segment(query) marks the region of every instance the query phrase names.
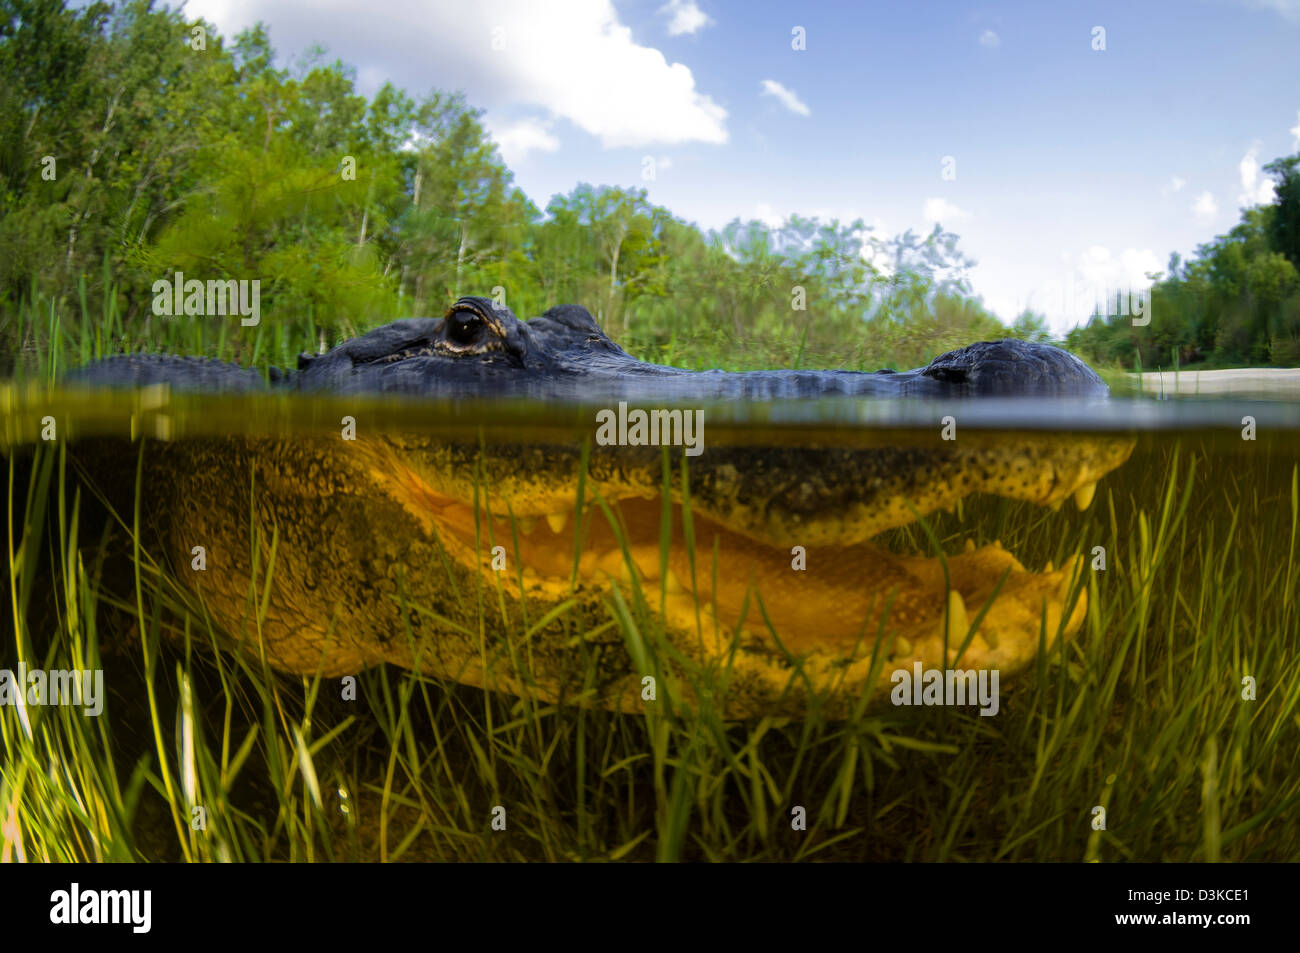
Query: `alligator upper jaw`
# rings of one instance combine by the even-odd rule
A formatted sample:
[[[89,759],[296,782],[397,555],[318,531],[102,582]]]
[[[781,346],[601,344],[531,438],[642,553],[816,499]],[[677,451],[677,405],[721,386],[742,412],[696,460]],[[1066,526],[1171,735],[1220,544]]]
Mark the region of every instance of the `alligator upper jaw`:
[[[948,583],[940,559],[900,555],[874,543],[822,544],[797,553],[794,547],[758,543],[699,514],[691,515],[694,556],[685,541],[681,505],[670,506],[671,531],[665,548],[661,533],[662,501],[631,498],[609,502],[609,516],[595,504],[580,522],[572,510],[516,519],[492,518],[468,505],[438,496],[427,487],[412,483],[411,507],[419,511],[453,554],[489,573],[492,547],[503,546],[510,567],[517,561],[527,589],[559,603],[570,594],[571,579],[587,582],[638,580],[649,593],[664,591],[681,627],[695,628],[695,605],[703,605],[727,629],[770,623],[787,647],[799,651],[848,652],[862,634],[864,621],[878,617],[888,604],[890,624],[909,642],[942,642],[945,631],[954,646],[966,636],[968,624],[996,588],[1002,601],[1023,603],[1019,611],[987,618],[981,628],[986,634],[1018,624],[1045,597],[1058,604],[1066,596],[1074,565],[1032,574],[997,542],[978,549],[969,539],[961,552],[946,557]],[[947,615],[951,620],[947,631],[937,627]],[[503,580],[513,585],[514,573],[506,572]],[[1038,613],[1033,611],[1035,639]]]
[[[688,545],[680,496],[665,504],[648,485],[592,480],[582,519],[575,514],[570,481],[559,498],[516,492],[493,498],[491,516],[465,493],[450,494],[419,467],[390,460],[381,478],[456,560],[509,588],[556,606],[573,595],[573,584],[637,583],[650,604],[662,613],[666,630],[704,646],[704,657],[722,658],[734,638],[748,645],[748,658],[796,653],[826,677],[863,678],[877,643],[885,650],[892,669],[918,662],[930,667],[962,660],[962,665],[1015,671],[1037,655],[1041,641],[1071,636],[1082,623],[1086,605],[1077,558],[1033,573],[997,542],[979,548],[970,540],[944,559],[897,554],[869,540],[880,531],[955,504],[968,494],[966,485],[941,476],[904,506],[896,501],[867,515],[868,500],[857,500],[858,514],[835,513],[818,522],[778,506],[764,511],[733,505],[738,496],[717,485],[691,500],[692,543]],[[1009,458],[1007,448],[976,450],[962,460],[969,466],[991,453],[1005,461],[1003,469],[970,476],[976,488],[1052,506],[1072,495],[1083,509],[1091,503],[1099,477],[1127,457],[1132,445],[1094,441],[1087,452],[1065,453],[1052,442]],[[493,573],[493,547],[506,553],[508,573]]]

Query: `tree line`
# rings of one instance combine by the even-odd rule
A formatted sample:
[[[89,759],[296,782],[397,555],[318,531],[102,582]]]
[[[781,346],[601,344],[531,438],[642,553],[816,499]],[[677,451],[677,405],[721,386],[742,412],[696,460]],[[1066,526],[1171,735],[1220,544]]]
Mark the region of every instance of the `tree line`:
[[[95,338],[96,351],[166,347],[171,320],[151,313],[151,284],[176,272],[207,279],[259,279],[266,334],[237,334],[226,325],[200,327],[198,345],[250,363],[279,359],[306,340],[322,347],[394,317],[438,314],[459,295],[499,290],[515,313],[529,317],[558,302],[583,302],[612,336],[638,356],[681,363],[873,366],[887,362],[920,362],[955,345],[1008,332],[969,292],[969,265],[950,232],[875,236],[865,224],[792,217],[775,228],[754,220],[707,232],[649,201],[645,188],[578,185],[540,210],[520,189],[464,96],[437,90],[417,99],[389,84],[368,98],[357,93],[353,70],[316,50],[281,70],[261,25],[227,42],[211,27],[145,1],[70,9],[63,0],[2,0],[0,25],[0,344],[13,360],[48,331],[42,316],[54,314],[110,329],[109,339]],[[1043,336],[1042,322],[1027,314],[1014,333]]]
[[[1276,159],[1263,167],[1276,183],[1273,203],[1243,210],[1240,222],[1226,234],[1198,246],[1195,255],[1185,262],[1174,252],[1166,270],[1150,289],[1148,326],[1137,326],[1111,306],[1109,317],[1096,316],[1086,325],[1067,334],[1067,344],[1095,361],[1150,368],[1203,363],[1207,366],[1258,365],[1300,366],[1300,154]]]
[[[70,7],[65,0],[0,0],[0,361],[6,371],[66,338],[80,342],[81,355],[179,347],[258,365],[288,362],[307,342],[319,349],[398,316],[437,315],[461,294],[497,294],[522,318],[561,302],[584,303],[613,338],[637,356],[689,366],[913,366],[972,340],[1005,336],[1047,339],[1043,317],[1026,311],[1008,328],[970,293],[969,261],[949,231],[880,236],[862,223],[792,216],[777,226],[741,220],[707,231],[650,202],[645,187],[580,184],[541,208],[519,189],[473,108],[460,93],[435,90],[418,97],[387,83],[369,98],[357,92],[355,71],[316,48],[282,69],[261,24],[227,41],[212,26],[146,0]],[[1283,355],[1296,299],[1294,259],[1270,243],[1268,264],[1258,264],[1257,243],[1295,240],[1261,209],[1261,220],[1242,250],[1236,286],[1219,280],[1225,267],[1189,263],[1159,285],[1148,339],[1125,345],[1122,328],[1094,324],[1070,340],[1080,350],[1123,362],[1133,348],[1153,352],[1194,341],[1219,347],[1220,314],[1234,314],[1224,341],[1248,355],[1266,333],[1270,360]],[[178,319],[153,313],[152,285],[178,271],[203,280],[259,280],[263,321],[257,329],[191,319],[178,345]],[[1180,306],[1197,318],[1165,324]],[[1222,296],[1210,304],[1197,280]]]

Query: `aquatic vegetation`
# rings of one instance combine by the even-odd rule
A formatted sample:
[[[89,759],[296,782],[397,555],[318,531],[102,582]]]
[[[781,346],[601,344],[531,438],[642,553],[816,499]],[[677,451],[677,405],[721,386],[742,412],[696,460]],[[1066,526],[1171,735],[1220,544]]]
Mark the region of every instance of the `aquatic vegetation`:
[[[837,713],[812,703],[802,717],[775,714],[730,721],[715,707],[655,704],[629,715],[490,692],[387,665],[357,673],[353,695],[335,677],[282,675],[254,656],[218,651],[229,637],[201,598],[152,557],[140,531],[150,517],[138,495],[121,511],[107,515],[65,445],[8,450],[10,606],[18,637],[13,662],[50,669],[105,668],[110,691],[104,716],[92,720],[63,707],[0,706],[0,735],[8,752],[0,782],[7,855],[51,859],[154,857],[201,859],[815,858],[952,859],[1289,859],[1297,856],[1297,705],[1300,701],[1297,435],[1277,429],[1245,442],[1237,432],[1138,432],[1132,458],[1099,483],[1089,509],[1052,509],[983,494],[885,533],[877,541],[895,553],[954,553],[999,541],[1033,570],[1084,554],[1086,612],[1076,635],[1043,654],[1022,678],[1005,681],[995,718],[972,707],[867,705]],[[669,651],[652,584],[628,577],[584,623],[651,667]],[[284,541],[254,535],[249,603],[254,620],[264,615]],[[509,588],[503,584],[473,593],[474,611],[482,622],[508,608]],[[695,541],[695,567],[709,579],[714,554]],[[518,645],[525,646],[544,619],[519,620]],[[607,519],[601,501],[587,500],[590,518]],[[493,829],[494,807],[505,807],[506,830]]]

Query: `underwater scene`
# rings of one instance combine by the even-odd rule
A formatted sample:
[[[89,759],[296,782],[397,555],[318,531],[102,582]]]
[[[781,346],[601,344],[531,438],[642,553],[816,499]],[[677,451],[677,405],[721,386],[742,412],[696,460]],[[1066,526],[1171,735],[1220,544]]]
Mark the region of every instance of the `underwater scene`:
[[[495,859],[1280,860],[1296,856],[1297,770],[1300,404],[1262,400],[918,401],[829,400],[664,408],[661,446],[649,444],[654,411],[622,406],[625,445],[616,443],[619,409],[525,402],[355,400],[173,394],[157,385],[115,395],[6,391],[10,573],[17,637],[0,666],[14,673],[1,713],[22,837],[11,844],[32,859]],[[24,705],[20,671],[49,673],[103,671],[72,704]],[[497,806],[518,838],[496,839],[490,817]]]

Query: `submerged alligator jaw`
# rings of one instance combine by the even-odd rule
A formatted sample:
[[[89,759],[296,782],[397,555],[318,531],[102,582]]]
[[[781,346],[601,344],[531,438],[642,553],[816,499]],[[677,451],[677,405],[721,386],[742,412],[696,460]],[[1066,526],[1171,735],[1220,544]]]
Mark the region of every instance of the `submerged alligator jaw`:
[[[1108,437],[1007,436],[970,434],[959,445],[838,448],[716,448],[688,465],[693,547],[684,538],[682,471],[667,473],[671,505],[664,510],[664,474],[657,454],[610,449],[592,454],[586,476],[588,491],[610,505],[615,522],[599,512],[580,524],[572,501],[549,497],[546,486],[576,486],[579,459],[555,448],[512,447],[507,458],[485,450],[477,470],[489,495],[477,512],[469,501],[485,497],[449,475],[465,469],[441,444],[374,449],[369,471],[459,559],[490,580],[496,574],[510,594],[554,606],[573,596],[573,582],[638,588],[659,617],[673,648],[705,667],[725,665],[736,687],[716,703],[729,717],[804,710],[813,694],[828,711],[843,713],[869,690],[878,641],[885,658],[875,688],[881,688],[895,669],[952,665],[960,649],[962,667],[999,669],[1008,676],[1035,658],[1044,634],[1049,645],[1078,631],[1086,609],[1078,558],[1037,573],[1029,571],[997,542],[979,548],[968,538],[961,552],[940,559],[896,554],[873,540],[882,532],[960,505],[974,494],[991,494],[1056,508],[1067,496],[1087,510],[1102,476],[1126,460],[1133,444]],[[522,575],[491,573],[488,542],[502,544]],[[621,704],[636,709],[640,682],[634,673],[621,690]],[[792,656],[798,657],[804,684],[792,683]]]
[[[462,682],[547,700],[642,711],[642,679],[651,674],[671,680],[674,697],[698,705],[705,693],[726,717],[820,710],[844,716],[900,669],[946,667],[1022,669],[1046,643],[1075,634],[1087,608],[1078,559],[1032,573],[997,543],[931,559],[891,552],[877,537],[982,493],[1053,507],[1071,496],[1086,509],[1101,477],[1128,458],[1132,441],[1106,436],[992,435],[967,430],[959,441],[792,447],[715,446],[664,473],[659,447],[591,447],[585,467],[579,447],[531,443],[527,435],[505,446],[401,433],[360,435],[358,439],[229,437],[184,439],[147,446],[143,493],[169,561],[182,568],[196,544],[210,553],[208,573],[177,573],[201,593],[204,607],[239,647],[284,670],[336,676],[384,661]],[[312,391],[598,400],[752,398],[845,394],[896,396],[1105,395],[1105,385],[1081,362],[1056,347],[1013,341],[978,344],[940,357],[925,368],[904,372],[689,372],[636,362],[603,336],[584,309],[564,305],[526,323],[476,297],[459,301],[441,321],[396,321],[274,378],[276,387]],[[156,355],[102,360],[75,376],[92,385],[166,384],[180,389],[226,392],[264,388],[259,376],[227,365]],[[658,662],[646,660],[659,633]]]
[[[194,544],[208,547],[209,572],[184,574],[213,618],[247,651],[284,670],[337,677],[383,661],[457,681],[548,701],[643,711],[642,678],[672,678],[674,698],[697,704],[701,672],[713,672],[712,704],[726,717],[804,713],[815,702],[826,715],[843,716],[871,691],[882,701],[894,670],[953,666],[990,669],[1008,676],[1036,657],[1044,634],[1049,645],[1078,631],[1087,606],[1076,562],[1031,573],[997,542],[977,548],[972,541],[943,560],[893,552],[875,537],[984,492],[1051,507],[1070,495],[1086,505],[1098,479],[1125,459],[1132,445],[1112,438],[966,434],[957,445],[836,448],[716,447],[688,464],[689,491],[676,464],[668,474],[668,507],[661,494],[665,475],[657,449],[591,448],[580,509],[575,494],[583,455],[573,446],[450,443],[420,435],[384,435],[346,442],[331,438],[183,440],[146,447],[146,499],[168,490],[158,529],[172,562],[183,568]],[[619,604],[633,608],[638,591],[654,621],[632,622],[647,644],[662,634],[660,664],[649,671],[625,642]],[[686,540],[684,515],[688,495],[693,546]]]

